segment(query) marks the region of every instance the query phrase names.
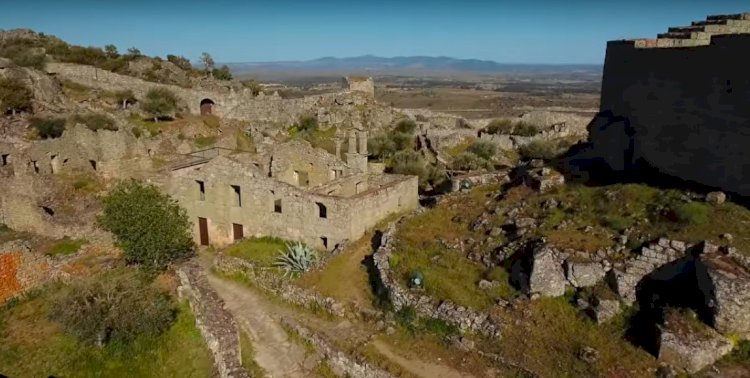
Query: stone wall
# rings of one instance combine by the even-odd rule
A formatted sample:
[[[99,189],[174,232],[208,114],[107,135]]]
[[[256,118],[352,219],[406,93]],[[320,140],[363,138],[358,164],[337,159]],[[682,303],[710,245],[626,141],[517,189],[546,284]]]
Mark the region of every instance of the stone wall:
[[[590,139],[599,155],[615,170],[635,169],[637,163],[645,163],[665,174],[743,195],[750,195],[750,181],[746,180],[750,172],[750,151],[746,147],[750,142],[750,108],[746,105],[750,93],[750,75],[743,61],[735,58],[750,47],[750,34],[713,36],[705,46],[678,49],[664,48],[639,48],[631,41],[613,41],[608,44],[603,77],[600,114],[590,126]]]
[[[298,240],[317,248],[330,250],[345,240],[357,240],[370,228],[392,213],[414,209],[418,204],[417,177],[390,175],[391,181],[349,197],[316,193],[268,177],[235,160],[218,156],[205,165],[175,172],[168,189],[188,212],[195,225],[194,233],[198,242],[198,217],[207,219],[209,240],[212,245],[226,245],[233,242],[233,224],[242,225],[244,236],[274,236],[292,240]],[[198,180],[204,184],[204,195],[200,196]],[[232,186],[238,187],[240,191],[239,201]]]
[[[398,222],[393,222],[381,237],[381,244],[373,255],[374,263],[383,286],[387,291],[390,300],[397,311],[406,306],[412,306],[419,315],[426,317],[440,319],[450,324],[457,326],[460,330],[477,332],[489,337],[499,337],[502,326],[491,319],[488,314],[457,305],[449,301],[438,301],[428,296],[413,292],[403,287],[391,271],[389,259],[395,247],[394,237]]]
[[[224,302],[212,289],[200,267],[194,262],[189,262],[178,268],[177,273],[180,280],[178,291],[181,297],[187,299],[195,316],[197,326],[214,358],[214,364],[222,378],[236,377],[240,378],[251,377],[241,365],[241,354],[239,329],[234,318],[224,307]]]
[[[336,349],[328,342],[308,329],[298,324],[287,318],[281,318],[281,324],[292,330],[312,345],[317,353],[322,356],[337,376],[344,377],[369,378],[394,378],[393,375],[367,362],[363,359],[358,359],[351,356]]]
[[[282,277],[275,273],[268,271],[268,268],[258,267],[247,261],[239,258],[218,254],[214,260],[214,266],[217,271],[227,275],[239,274],[250,280],[253,284],[261,288],[290,303],[310,309],[314,308],[323,309],[334,316],[343,317],[347,315],[347,313],[344,306],[338,303],[332,298],[324,297],[317,293],[300,288],[291,284]],[[321,262],[322,266],[326,262]]]
[[[54,266],[53,261],[44,255],[32,252],[29,243],[18,240],[0,245],[0,303],[29,291],[59,277],[61,273]]]
[[[343,79],[344,83],[344,88],[352,91],[361,92],[366,94],[371,97],[375,96],[374,82],[371,77],[350,76]]]

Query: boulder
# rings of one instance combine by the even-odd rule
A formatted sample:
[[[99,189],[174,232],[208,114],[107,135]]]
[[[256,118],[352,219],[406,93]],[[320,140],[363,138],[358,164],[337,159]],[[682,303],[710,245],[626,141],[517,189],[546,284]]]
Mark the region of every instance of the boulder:
[[[695,373],[710,365],[731,351],[733,347],[731,342],[709,327],[695,319],[691,319],[674,311],[669,312],[665,325],[658,325],[658,359],[663,362],[686,371],[691,374]]]
[[[738,264],[734,259],[728,256],[713,255],[703,257],[700,264],[696,265],[698,282],[707,304],[713,315],[713,326],[724,335],[733,334],[745,339],[750,339],[750,274],[747,269]]]
[[[715,204],[723,204],[726,200],[726,194],[722,192],[718,191],[714,191],[716,192],[711,192],[706,195],[706,202],[712,203]]]
[[[620,302],[617,300],[612,300],[608,299],[606,300],[598,300],[596,305],[591,308],[593,318],[598,324],[602,324],[606,322],[616,316],[620,311]]]
[[[571,262],[569,261],[565,263],[566,269],[566,276],[571,285],[578,288],[593,286],[604,278],[606,273],[604,269],[600,263],[592,262]]]
[[[562,266],[562,262],[557,251],[553,248],[546,245],[542,245],[535,250],[533,254],[531,272],[529,276],[529,293],[533,294],[537,293],[546,297],[558,297],[564,294],[567,282]]]

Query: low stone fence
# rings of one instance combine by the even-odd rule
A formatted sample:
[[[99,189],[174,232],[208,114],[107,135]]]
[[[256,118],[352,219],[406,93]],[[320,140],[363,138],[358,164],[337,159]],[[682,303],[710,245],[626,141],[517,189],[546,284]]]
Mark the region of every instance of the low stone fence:
[[[362,360],[349,355],[334,348],[326,341],[306,328],[301,326],[287,318],[281,318],[281,324],[292,330],[312,345],[317,353],[327,360],[327,362],[336,375],[344,377],[371,378],[395,378],[393,375]]]
[[[222,378],[236,377],[241,378],[250,377],[246,370],[241,366],[241,354],[239,329],[234,318],[224,307],[224,302],[210,286],[204,273],[195,262],[190,262],[176,269],[181,283],[178,289],[179,296],[187,299],[195,316],[197,326],[214,357],[214,364]]]
[[[323,296],[314,292],[309,291],[290,284],[287,280],[265,268],[256,266],[249,262],[240,258],[218,254],[214,260],[214,268],[218,271],[224,274],[239,274],[245,277],[251,281],[257,286],[288,302],[310,309],[317,308],[321,308],[333,315],[339,317],[343,317],[347,314],[344,306],[338,303],[332,298]]]
[[[501,325],[491,320],[489,314],[480,312],[455,304],[450,301],[439,301],[428,296],[416,294],[401,286],[391,272],[389,259],[395,248],[394,237],[399,221],[391,224],[381,238],[381,244],[374,254],[374,263],[382,283],[395,309],[399,310],[406,306],[412,306],[419,315],[439,319],[456,326],[463,331],[468,331],[478,332],[486,336],[499,337]]]

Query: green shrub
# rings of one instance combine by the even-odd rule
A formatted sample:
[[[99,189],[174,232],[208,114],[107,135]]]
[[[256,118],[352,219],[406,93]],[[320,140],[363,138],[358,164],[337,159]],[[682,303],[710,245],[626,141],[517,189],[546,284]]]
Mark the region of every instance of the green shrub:
[[[398,133],[410,134],[414,134],[417,125],[416,124],[413,120],[407,119],[403,119],[405,120],[400,120],[396,125],[394,130]]]
[[[46,63],[46,56],[42,53],[38,53],[30,52],[26,51],[13,57],[12,60],[15,64],[19,66],[32,68],[40,70],[44,70]]]
[[[106,115],[98,113],[92,113],[90,114],[78,114],[71,117],[70,121],[74,124],[80,123],[86,125],[89,129],[93,131],[104,130],[117,131],[118,128],[113,119]]]
[[[370,155],[378,159],[385,159],[393,155],[397,151],[396,146],[394,142],[386,133],[380,133],[368,139],[368,151]]]
[[[512,134],[514,135],[526,137],[531,137],[536,135],[540,132],[537,126],[523,122],[519,122],[514,126]]]
[[[540,159],[551,160],[565,153],[570,146],[563,140],[545,140],[537,139],[524,146],[519,149],[519,154],[526,159]]]
[[[200,136],[195,138],[195,143],[196,147],[200,148],[204,148],[212,145],[216,143],[217,137],[215,136]]]
[[[489,160],[493,158],[496,153],[496,146],[490,142],[482,141],[476,141],[470,145],[467,149],[467,151],[472,153],[484,159]]]
[[[487,160],[471,152],[465,152],[460,154],[454,158],[451,164],[451,168],[454,170],[467,171],[472,171],[484,169],[488,170],[492,170],[492,164]]]
[[[428,185],[437,186],[443,183],[446,178],[444,167],[429,165],[418,152],[411,150],[403,150],[394,154],[389,166],[390,172],[398,174],[419,176],[419,185],[424,190]]]
[[[148,285],[142,278],[132,272],[112,272],[100,277],[93,277],[72,285],[54,300],[50,313],[50,318],[60,323],[67,332],[74,335],[83,341],[96,343],[101,346],[110,342],[128,342],[140,335],[157,335],[169,328],[176,318],[177,309],[174,302],[165,294]]]
[[[512,134],[513,130],[513,126],[511,121],[507,119],[497,119],[489,123],[485,130],[489,134]]]
[[[509,281],[509,276],[507,270],[501,267],[493,267],[486,271],[484,275],[486,280],[493,281],[504,283]]]
[[[7,78],[0,78],[0,114],[14,114],[18,112],[31,110],[32,106],[33,93],[19,80]]]
[[[31,118],[30,121],[30,126],[37,131],[39,136],[43,139],[48,139],[57,138],[61,136],[65,130],[66,119],[62,118]]]
[[[391,133],[389,137],[393,144],[396,151],[410,150],[414,148],[414,142],[415,138],[412,134],[399,132]]]
[[[176,109],[179,101],[176,95],[168,89],[164,88],[154,88],[148,91],[142,104],[142,108],[153,117],[154,122],[158,122],[159,119],[172,116]]]
[[[128,263],[138,263],[150,270],[165,269],[170,262],[189,256],[193,251],[194,247],[191,234],[192,226],[184,209],[172,198],[151,184],[144,184],[135,180],[119,183],[103,200],[103,213],[97,218],[100,226],[115,235],[117,245],[123,250],[123,255]]]
[[[701,225],[706,223],[710,214],[711,209],[706,203],[696,202],[690,202],[685,204],[677,206],[674,210],[674,212],[678,221],[685,224],[696,225]]]
[[[317,117],[310,115],[304,115],[300,117],[298,121],[294,126],[299,132],[304,133],[310,133],[318,128],[318,124]]]
[[[167,60],[182,69],[187,71],[191,71],[193,67],[189,60],[189,59],[186,58],[182,56],[177,56],[169,54],[168,56],[167,54]]]
[[[118,103],[120,103],[122,108],[125,109],[128,104],[134,104],[137,100],[132,90],[123,90],[114,92],[113,96]]]
[[[213,73],[214,78],[218,79],[219,80],[226,80],[224,81],[232,80],[233,78],[232,74],[228,66],[224,65],[218,69],[214,69],[212,73]]]
[[[133,127],[131,130],[132,134],[137,138],[139,138],[142,136],[143,132],[143,131],[141,128],[137,127]]]

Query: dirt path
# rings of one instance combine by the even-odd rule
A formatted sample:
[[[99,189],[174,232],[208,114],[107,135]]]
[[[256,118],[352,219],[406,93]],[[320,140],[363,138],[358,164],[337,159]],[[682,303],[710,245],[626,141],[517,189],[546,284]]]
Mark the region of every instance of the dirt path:
[[[415,376],[427,378],[475,378],[471,374],[459,372],[447,366],[415,360],[405,358],[393,352],[388,344],[376,339],[373,344],[377,351],[390,360],[398,364],[404,369]]]
[[[318,362],[314,354],[306,356],[303,348],[291,340],[278,321],[283,317],[289,317],[320,334],[330,340],[352,346],[362,346],[370,341],[373,330],[348,320],[327,321],[272,302],[251,288],[239,283],[218,277],[209,272],[208,281],[226,303],[227,308],[235,317],[242,328],[251,336],[255,350],[255,360],[272,378],[289,377],[310,377],[315,376],[312,371]],[[394,351],[391,346],[384,342],[376,340],[373,345],[383,357],[400,366],[414,376],[422,378],[474,378],[471,374],[464,373],[442,364],[406,358]]]
[[[255,351],[255,361],[273,378],[285,378],[308,377],[312,375],[311,370],[316,366],[317,362],[315,355],[307,356],[304,348],[291,340],[285,330],[280,326],[274,313],[270,311],[264,299],[250,289],[240,284],[219,278],[209,274],[208,279],[210,283],[225,302],[228,310],[232,313],[243,330],[250,335]]]

